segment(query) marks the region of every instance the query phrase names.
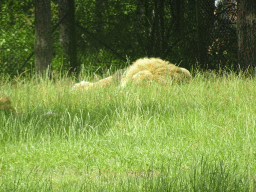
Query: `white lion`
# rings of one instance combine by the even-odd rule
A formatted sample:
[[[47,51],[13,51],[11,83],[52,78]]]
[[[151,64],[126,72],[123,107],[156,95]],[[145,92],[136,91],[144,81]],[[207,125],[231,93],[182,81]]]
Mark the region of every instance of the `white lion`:
[[[176,66],[168,62],[158,58],[143,58],[139,59],[126,69],[119,70],[111,76],[101,80],[94,83],[88,82],[83,81],[74,85],[72,89],[82,88],[87,90],[93,88],[98,88],[109,85],[113,83],[120,84],[121,87],[125,87],[129,83],[133,83],[138,84],[144,82],[150,82],[154,81],[165,84],[166,83],[176,81],[182,81],[187,80],[191,78],[191,74],[187,69]]]

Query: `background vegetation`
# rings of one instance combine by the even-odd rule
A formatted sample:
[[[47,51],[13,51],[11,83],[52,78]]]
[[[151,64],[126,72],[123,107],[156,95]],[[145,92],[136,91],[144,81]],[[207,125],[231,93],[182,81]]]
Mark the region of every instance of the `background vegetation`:
[[[122,68],[127,60],[133,61],[141,57],[160,57],[189,69],[199,65],[203,69],[226,69],[242,67],[242,65],[249,65],[254,66],[254,61],[245,63],[238,62],[237,13],[237,1],[219,1],[218,6],[214,0],[181,1],[177,0],[153,0],[149,1],[137,0],[118,1],[114,0],[75,1],[75,27],[70,25],[69,14],[70,8],[67,0],[48,1],[51,6],[51,22],[49,23],[52,33],[51,43],[54,48],[49,53],[52,57],[51,65],[53,70],[57,71],[64,70],[69,70],[73,67],[84,67],[98,73],[102,72],[101,68]],[[35,69],[35,59],[33,55],[35,39],[35,6],[37,6],[34,1],[28,0],[21,2],[4,0],[1,4],[1,31],[0,35],[1,57],[1,73],[16,74],[17,70],[21,72]],[[252,51],[255,44],[253,37],[245,33],[241,33],[251,44],[241,44],[241,49],[247,47]],[[255,25],[254,18],[239,23],[246,23],[240,27],[252,32]],[[71,34],[75,31],[76,46],[70,44]],[[69,54],[74,50],[78,59],[70,61]],[[247,2],[246,7],[255,7],[254,3]],[[251,14],[249,9],[245,14]],[[243,56],[245,62],[249,59]],[[41,26],[42,30],[48,27]],[[252,54],[249,58],[255,58]],[[60,23],[64,16],[66,18]],[[247,28],[243,26],[252,26]]]

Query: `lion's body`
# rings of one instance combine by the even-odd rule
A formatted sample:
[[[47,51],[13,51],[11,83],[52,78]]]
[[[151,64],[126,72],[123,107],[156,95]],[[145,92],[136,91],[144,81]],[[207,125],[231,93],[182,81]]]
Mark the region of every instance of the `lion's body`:
[[[14,112],[15,114],[15,110],[13,106],[12,105],[10,98],[7,96],[0,96],[0,111],[3,112]]]
[[[123,87],[129,82],[133,82],[138,83],[146,81],[156,81],[162,83],[166,83],[173,80],[178,81],[184,80],[186,78],[191,78],[190,72],[183,68],[180,68],[172,64],[167,61],[162,60],[158,58],[142,58],[144,59],[139,59],[135,62],[128,68],[124,78],[122,79],[121,86]]]
[[[174,81],[182,81],[186,79],[190,79],[191,77],[190,73],[187,69],[178,67],[172,64],[167,61],[162,60],[158,58],[142,58],[144,59],[139,59],[133,63],[129,68],[117,71],[114,75],[101,80],[95,83],[86,82],[82,81],[82,82],[75,85],[74,88],[83,87],[87,89],[94,87],[102,87],[114,83],[121,84],[121,87],[125,87],[129,83],[133,83],[137,84],[145,82],[150,82],[155,81],[163,84]]]

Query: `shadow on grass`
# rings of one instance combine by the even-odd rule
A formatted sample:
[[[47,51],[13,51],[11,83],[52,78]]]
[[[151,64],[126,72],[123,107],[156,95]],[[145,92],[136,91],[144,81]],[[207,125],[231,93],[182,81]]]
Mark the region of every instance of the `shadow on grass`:
[[[35,169],[29,173],[24,173],[21,171],[15,171],[10,175],[1,174],[0,179],[0,191],[125,191],[129,192],[134,191],[152,191],[156,192],[163,191],[234,191],[238,192],[243,191],[255,191],[255,187],[256,183],[255,178],[251,178],[247,171],[239,172],[236,165],[228,165],[221,161],[215,162],[210,162],[202,158],[199,163],[196,163],[194,167],[185,171],[178,168],[175,170],[169,170],[163,167],[158,170],[154,170],[154,167],[150,167],[147,172],[143,173],[142,172],[130,174],[130,173],[116,175],[112,173],[108,173],[96,175],[91,175],[87,173],[82,174],[77,177],[74,175],[70,178],[63,179],[65,178],[60,175],[56,181],[54,173],[45,172],[41,172]],[[12,176],[12,180],[8,177]]]

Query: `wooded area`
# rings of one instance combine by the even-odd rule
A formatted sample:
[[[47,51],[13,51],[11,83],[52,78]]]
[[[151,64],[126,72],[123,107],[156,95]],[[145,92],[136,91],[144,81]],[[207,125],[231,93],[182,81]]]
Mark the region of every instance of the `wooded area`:
[[[21,2],[9,0],[3,0],[0,5],[1,15],[0,51],[1,73],[15,74],[26,70],[45,71],[49,66],[53,71],[68,70],[72,72],[79,72],[81,67],[95,71],[100,68],[107,68],[111,67],[121,68],[127,60],[133,61],[141,57],[159,57],[186,68],[199,67],[203,69],[228,69],[241,70],[256,66],[255,59],[256,52],[255,48],[256,22],[256,2],[252,0],[225,0],[216,2],[215,0],[128,0],[124,1],[108,0],[35,0],[37,1],[27,0]]]

